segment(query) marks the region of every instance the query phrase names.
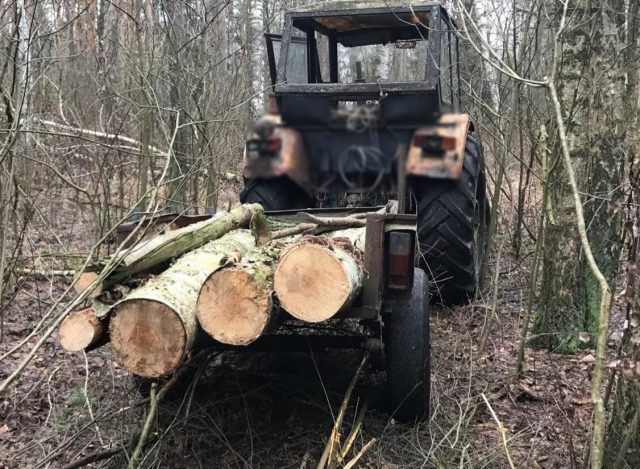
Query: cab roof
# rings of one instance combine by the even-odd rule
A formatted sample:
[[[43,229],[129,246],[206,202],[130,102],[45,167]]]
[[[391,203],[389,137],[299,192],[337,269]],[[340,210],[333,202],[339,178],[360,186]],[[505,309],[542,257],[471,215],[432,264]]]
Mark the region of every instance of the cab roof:
[[[398,9],[417,10],[426,7],[430,8],[434,7],[441,6],[441,2],[433,0],[418,1],[414,0],[410,1],[404,0],[391,0],[387,1],[383,0],[366,1],[350,0],[352,1],[338,0],[329,0],[309,4],[307,5],[296,7],[288,11],[288,13],[297,14],[311,14],[310,17],[317,13],[328,13],[333,12],[338,13],[347,11],[377,9],[395,10]]]
[[[429,36],[429,29],[434,15],[442,9],[440,3],[432,1],[414,2],[410,4],[403,2],[330,1],[301,8],[287,13],[296,28],[305,31],[314,30],[332,37],[336,38],[339,43],[346,47],[351,47],[372,44],[383,44],[400,41],[423,40]]]

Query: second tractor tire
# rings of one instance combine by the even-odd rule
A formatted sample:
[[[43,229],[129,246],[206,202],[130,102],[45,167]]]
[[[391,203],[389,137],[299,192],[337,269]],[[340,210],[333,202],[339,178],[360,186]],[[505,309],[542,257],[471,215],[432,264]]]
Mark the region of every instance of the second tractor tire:
[[[420,265],[429,276],[433,300],[445,304],[462,304],[474,299],[480,290],[480,277],[485,254],[486,234],[489,216],[489,205],[486,193],[486,182],[483,149],[479,140],[469,134],[466,142],[462,174],[459,180],[430,180],[418,184],[413,188],[417,199],[418,233],[420,249]]]

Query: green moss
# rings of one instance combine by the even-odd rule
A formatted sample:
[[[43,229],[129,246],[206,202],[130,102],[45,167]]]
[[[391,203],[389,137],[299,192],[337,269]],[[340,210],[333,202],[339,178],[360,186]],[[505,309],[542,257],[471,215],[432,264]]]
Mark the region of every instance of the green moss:
[[[257,264],[252,277],[256,283],[257,283],[264,289],[271,289],[270,284],[271,284],[270,280],[272,276],[273,272],[273,268],[267,265],[261,264]]]
[[[583,280],[582,285],[584,293],[584,310],[585,314],[584,327],[584,332],[587,332],[591,337],[591,343],[594,345],[598,330],[601,296],[599,283],[590,271],[586,270],[583,274]],[[585,266],[587,270],[589,268]]]
[[[58,423],[62,425],[69,423],[74,414],[81,411],[86,405],[86,397],[84,388],[77,387],[73,389],[70,394],[67,400],[67,404],[59,418]]]

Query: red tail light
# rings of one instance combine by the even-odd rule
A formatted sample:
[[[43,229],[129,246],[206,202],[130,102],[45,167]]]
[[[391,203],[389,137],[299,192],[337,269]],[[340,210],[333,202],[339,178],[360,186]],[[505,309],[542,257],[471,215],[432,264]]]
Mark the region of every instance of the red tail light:
[[[414,234],[409,231],[390,231],[387,237],[388,254],[387,265],[387,288],[397,290],[405,290],[411,288],[413,280],[414,258]]]
[[[265,141],[265,148],[267,153],[276,154],[274,153],[279,153],[282,147],[282,142],[280,138],[281,137],[273,136],[274,135],[267,137]]]
[[[282,142],[279,136],[272,135],[262,139],[254,139],[246,141],[247,156],[253,157],[266,156],[273,156],[279,154],[282,148]]]

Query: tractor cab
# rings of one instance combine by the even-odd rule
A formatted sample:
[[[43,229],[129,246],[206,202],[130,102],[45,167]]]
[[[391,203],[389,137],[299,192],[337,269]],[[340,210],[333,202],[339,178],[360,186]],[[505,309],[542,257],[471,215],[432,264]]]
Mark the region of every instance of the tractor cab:
[[[323,5],[321,11],[298,10],[286,14],[283,35],[267,35],[267,47],[273,92],[283,113],[283,120],[297,121],[298,115],[289,115],[290,110],[305,104],[317,106],[322,99],[327,105],[320,107],[318,114],[326,110],[329,104],[334,108],[347,108],[357,103],[379,104],[380,122],[391,126],[424,124],[425,120],[433,122],[444,112],[458,112],[459,106],[458,52],[457,39],[446,11],[438,3],[428,2],[410,7],[394,7],[384,3],[362,8],[362,3],[330,2]]]
[[[267,34],[267,49],[272,83],[269,114],[256,123],[246,146],[244,176],[250,180],[285,177],[303,190],[308,197],[336,207],[359,198],[358,204],[385,204],[390,194],[405,192],[405,177],[452,179],[460,177],[466,136],[470,123],[468,116],[459,114],[459,83],[457,38],[447,12],[436,2],[426,2],[413,6],[393,6],[386,4],[328,2],[321,5],[322,10],[296,10],[285,14],[283,35]]]

